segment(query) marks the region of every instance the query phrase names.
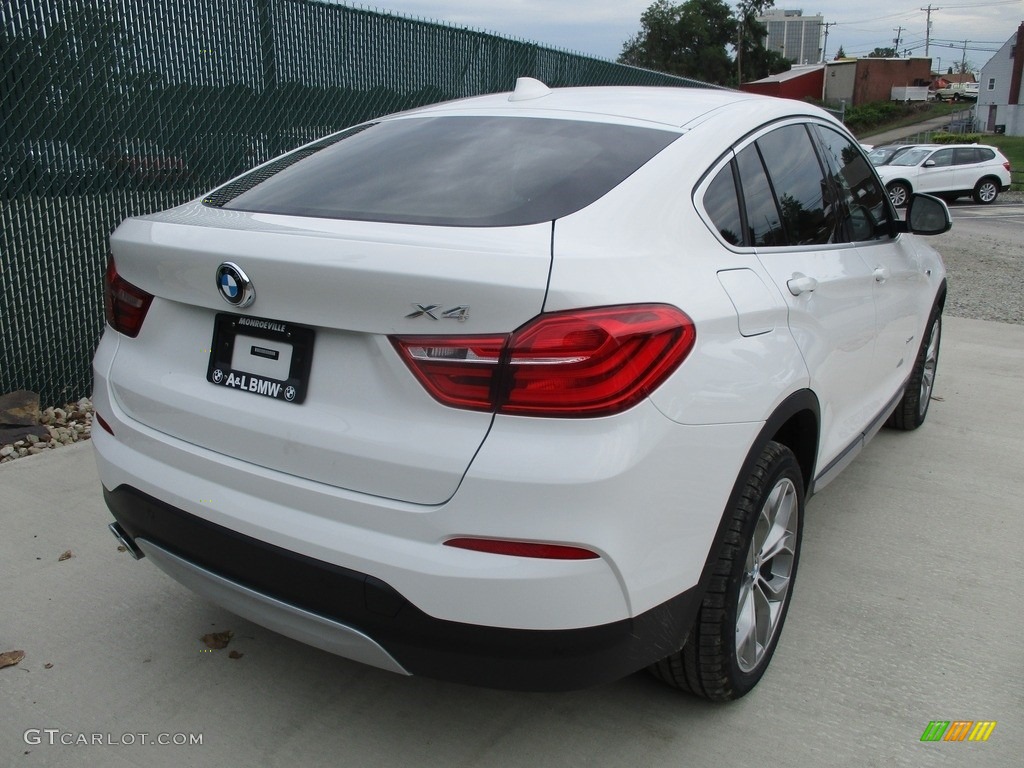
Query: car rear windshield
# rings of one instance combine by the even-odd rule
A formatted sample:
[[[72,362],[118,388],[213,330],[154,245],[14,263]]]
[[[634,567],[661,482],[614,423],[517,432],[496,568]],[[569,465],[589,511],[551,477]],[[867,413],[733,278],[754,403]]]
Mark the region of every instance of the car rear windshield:
[[[671,131],[603,123],[542,118],[449,116],[388,120],[341,134],[339,139],[293,163],[281,162],[279,171],[268,173],[270,166],[235,181],[208,196],[205,203],[235,210],[329,218],[447,226],[514,226],[553,220],[581,209],[610,191],[680,135]]]

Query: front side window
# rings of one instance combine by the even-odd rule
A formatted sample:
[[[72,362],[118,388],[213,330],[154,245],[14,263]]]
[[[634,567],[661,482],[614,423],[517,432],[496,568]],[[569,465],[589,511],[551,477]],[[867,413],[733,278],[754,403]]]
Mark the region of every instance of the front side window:
[[[834,129],[816,124],[813,129],[819,141],[823,159],[829,171],[833,186],[842,198],[839,232],[842,240],[857,242],[890,238],[892,232],[888,197],[861,150],[854,143]]]
[[[953,159],[954,149],[944,149],[936,152],[929,157],[929,162],[935,167],[942,167],[951,166],[953,163]]]

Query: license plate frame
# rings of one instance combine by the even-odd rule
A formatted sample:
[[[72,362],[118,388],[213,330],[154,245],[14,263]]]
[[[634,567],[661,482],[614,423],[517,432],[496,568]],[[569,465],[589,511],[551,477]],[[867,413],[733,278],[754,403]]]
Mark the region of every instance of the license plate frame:
[[[218,313],[215,318],[213,335],[206,379],[212,384],[250,393],[293,404],[302,404],[307,396],[316,330],[310,327],[276,320],[223,313]],[[277,376],[264,372],[254,372],[244,368],[247,353],[254,368],[274,369],[274,361],[284,358]],[[267,346],[249,343],[263,340]],[[252,347],[248,353],[244,346]]]

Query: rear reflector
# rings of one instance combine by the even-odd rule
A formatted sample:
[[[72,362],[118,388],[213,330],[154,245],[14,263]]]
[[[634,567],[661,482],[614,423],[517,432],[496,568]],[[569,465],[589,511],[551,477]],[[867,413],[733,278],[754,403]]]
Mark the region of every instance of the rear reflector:
[[[98,412],[94,412],[94,417],[97,422],[101,427],[104,430],[113,436],[114,433],[111,427],[108,423]]]
[[[540,315],[510,335],[472,336],[400,336],[390,339],[414,374],[431,395],[443,404],[455,407],[527,416],[584,417],[606,416],[626,410],[650,394],[684,361],[695,343],[695,329],[690,317],[674,306],[655,304],[596,308]]]
[[[456,538],[443,542],[448,546],[481,552],[521,557],[562,560],[582,560],[599,558],[598,553],[582,548],[573,546],[492,539],[464,538]]]
[[[104,304],[106,321],[112,328],[129,337],[135,338],[140,331],[151,303],[153,296],[125,280],[118,274],[113,258],[109,258],[105,278]]]

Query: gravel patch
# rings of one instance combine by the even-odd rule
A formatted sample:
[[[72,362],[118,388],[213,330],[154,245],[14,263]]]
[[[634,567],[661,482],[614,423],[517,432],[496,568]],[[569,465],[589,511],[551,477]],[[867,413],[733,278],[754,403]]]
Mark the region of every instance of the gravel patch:
[[[20,440],[0,446],[0,464],[31,455],[35,455],[67,445],[90,439],[93,417],[93,405],[87,397],[61,407],[49,407],[39,413],[39,424],[45,427],[46,434],[39,436],[31,434]]]
[[[1019,223],[1011,224],[983,217],[957,218],[951,231],[941,236],[923,239],[941,253],[947,269],[948,292],[945,313],[952,316],[1024,325],[1024,244]],[[1009,192],[1000,196],[1000,202],[1024,203],[1024,192]]]

